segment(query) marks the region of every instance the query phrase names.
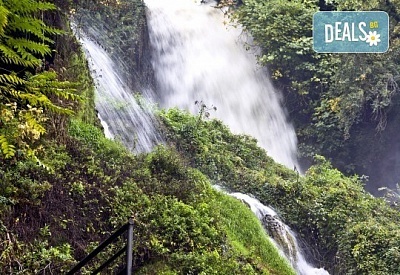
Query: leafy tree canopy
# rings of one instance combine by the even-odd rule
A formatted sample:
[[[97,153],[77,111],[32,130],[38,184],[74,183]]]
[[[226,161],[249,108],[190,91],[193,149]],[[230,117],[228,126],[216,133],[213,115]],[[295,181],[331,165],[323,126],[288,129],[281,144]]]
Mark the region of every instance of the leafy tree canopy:
[[[254,46],[260,49],[259,58],[260,63],[268,67],[279,88],[284,92],[286,106],[296,126],[302,155],[311,158],[313,154],[317,153],[340,159],[345,163],[362,166],[366,164],[363,159],[357,159],[361,162],[354,164],[349,156],[351,148],[358,146],[358,137],[353,133],[360,130],[357,126],[363,124],[372,126],[365,129],[375,128],[377,132],[383,131],[387,124],[387,119],[393,107],[399,103],[399,78],[400,50],[398,1],[361,1],[357,0],[335,1],[319,1],[297,0],[292,1],[272,0],[244,0],[233,12],[232,18],[254,37]],[[385,10],[390,16],[390,48],[385,54],[318,54],[312,50],[312,23],[313,13],[320,10],[364,10]]]

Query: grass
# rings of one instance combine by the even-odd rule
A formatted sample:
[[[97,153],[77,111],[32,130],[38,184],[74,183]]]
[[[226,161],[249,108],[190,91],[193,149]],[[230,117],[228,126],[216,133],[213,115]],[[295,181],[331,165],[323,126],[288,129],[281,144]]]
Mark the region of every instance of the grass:
[[[268,268],[270,274],[286,274],[284,275],[296,274],[286,259],[283,258],[275,246],[270,240],[259,220],[248,207],[237,199],[236,199],[220,192],[216,201],[220,206],[217,208],[219,209],[224,226],[226,227],[227,237],[232,246],[242,254],[245,256],[257,260],[256,264],[262,269]]]

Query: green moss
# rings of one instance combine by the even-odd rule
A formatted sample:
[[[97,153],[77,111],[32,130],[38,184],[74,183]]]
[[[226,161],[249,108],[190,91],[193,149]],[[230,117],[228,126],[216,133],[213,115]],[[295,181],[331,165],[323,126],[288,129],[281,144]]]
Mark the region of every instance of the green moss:
[[[71,58],[71,66],[74,70],[70,70],[70,74],[74,74],[69,76],[80,84],[79,87],[80,93],[85,99],[81,105],[76,117],[81,120],[87,122],[87,123],[98,124],[98,120],[95,108],[94,99],[95,93],[94,95],[95,89],[93,80],[88,69],[87,61],[82,51],[74,53]]]
[[[263,270],[267,270],[271,274],[296,274],[285,259],[281,257],[275,246],[270,240],[260,222],[247,206],[238,200],[225,194],[219,194],[215,202],[220,206],[218,208],[221,212],[221,216],[230,243],[240,254],[250,258]]]

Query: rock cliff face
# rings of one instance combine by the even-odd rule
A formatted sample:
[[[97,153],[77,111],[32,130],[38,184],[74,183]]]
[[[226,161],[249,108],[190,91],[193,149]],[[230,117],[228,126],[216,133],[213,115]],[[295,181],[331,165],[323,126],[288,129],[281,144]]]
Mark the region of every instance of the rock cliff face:
[[[142,83],[149,87],[154,88],[154,73],[153,68],[151,62],[151,53],[149,35],[147,21],[141,26],[140,35],[141,38],[139,42],[138,48],[136,53],[137,69],[139,73],[140,79]]]
[[[262,219],[263,228],[264,227],[268,233],[268,235],[272,237],[290,261],[292,265],[295,265],[298,260],[297,253],[298,253],[295,242],[294,236],[290,234],[286,225],[281,222],[278,217],[267,213]]]
[[[109,53],[111,57],[119,66],[117,69],[122,76],[129,87],[134,91],[153,90],[154,80],[151,62],[150,53],[149,37],[146,19],[145,6],[142,1],[121,1],[121,4],[115,7],[108,6],[94,7],[87,6],[78,8],[74,16],[74,21],[80,34],[87,36],[99,44]]]

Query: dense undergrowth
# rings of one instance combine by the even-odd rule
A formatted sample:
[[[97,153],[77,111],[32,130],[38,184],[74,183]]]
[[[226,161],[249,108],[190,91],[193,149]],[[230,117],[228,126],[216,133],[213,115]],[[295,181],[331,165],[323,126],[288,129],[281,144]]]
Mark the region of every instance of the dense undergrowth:
[[[74,120],[69,127],[69,135],[64,145],[48,142],[46,154],[41,156],[53,171],[49,171],[27,161],[19,161],[15,164],[1,167],[2,185],[1,232],[3,237],[1,270],[5,273],[27,272],[31,273],[66,272],[76,260],[82,258],[97,243],[132,217],[135,223],[134,232],[134,266],[139,274],[154,274],[158,268],[169,274],[229,274],[294,274],[268,239],[259,222],[245,205],[236,200],[213,189],[208,178],[196,169],[190,168],[175,150],[162,147],[147,155],[134,156],[119,144],[105,138],[99,128]],[[111,248],[100,260],[113,253]],[[117,264],[108,271],[116,272]]]
[[[272,161],[263,150],[256,145],[256,141],[252,137],[231,134],[228,128],[218,120],[204,121],[187,113],[174,109],[160,113],[166,126],[166,134],[179,151],[189,160],[191,165],[197,168],[211,179],[216,184],[220,184],[232,190],[252,194],[266,204],[273,206],[306,243],[318,264],[325,267],[333,274],[398,274],[400,270],[400,227],[399,229],[400,217],[399,207],[395,203],[391,206],[383,199],[373,197],[364,190],[362,179],[356,176],[346,177],[322,157],[316,156],[314,165],[302,176]]]

